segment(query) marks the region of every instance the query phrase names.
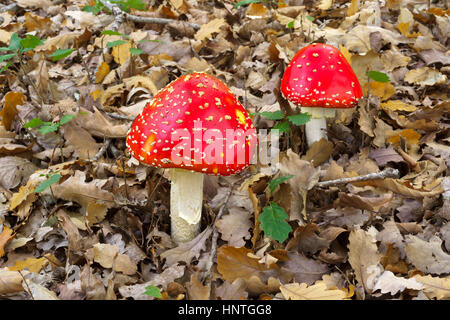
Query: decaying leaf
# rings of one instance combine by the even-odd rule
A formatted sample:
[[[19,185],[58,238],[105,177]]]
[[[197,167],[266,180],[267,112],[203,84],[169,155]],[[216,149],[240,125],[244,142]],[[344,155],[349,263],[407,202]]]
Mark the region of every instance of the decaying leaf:
[[[290,300],[342,300],[346,298],[346,294],[344,291],[336,289],[328,290],[325,283],[319,283],[308,287],[306,283],[290,283],[292,284],[281,285],[280,288],[282,294],[285,299]]]

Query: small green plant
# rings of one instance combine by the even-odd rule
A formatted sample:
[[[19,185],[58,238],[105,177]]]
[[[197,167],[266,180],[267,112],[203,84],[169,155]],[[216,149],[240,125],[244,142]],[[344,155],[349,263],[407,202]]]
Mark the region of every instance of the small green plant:
[[[52,185],[59,182],[62,176],[58,173],[54,173],[50,175],[49,175],[46,180],[43,181],[37,185],[34,191],[34,193],[38,193],[42,192],[48,188]]]
[[[162,296],[162,295],[159,288],[153,285],[150,285],[145,288],[147,290],[143,293],[150,296],[151,296],[155,298],[161,298]]]
[[[286,222],[289,217],[283,208],[279,206],[274,202],[270,201],[269,205],[263,208],[263,210],[258,219],[260,223],[261,228],[267,236],[272,238],[282,243],[287,239],[289,234],[292,230],[291,226]]]
[[[261,228],[267,236],[272,238],[280,242],[284,242],[287,238],[292,229],[290,225],[286,221],[289,217],[283,208],[271,201],[270,201],[268,206],[264,206],[263,210],[258,219],[261,224]],[[278,177],[271,180],[268,184],[271,193],[273,193],[279,185],[294,177],[294,175],[290,175],[286,176]]]
[[[125,12],[129,13],[131,8],[132,9],[142,11],[146,9],[146,7],[145,3],[140,0],[108,0],[109,3],[118,5],[121,10]],[[102,10],[106,10],[110,11],[99,1],[95,0],[95,4],[91,6],[91,5],[86,6],[82,8],[82,11],[90,12],[96,15],[102,11]]]
[[[137,56],[143,53],[144,52],[140,49],[136,47],[136,43],[130,38],[130,36],[111,30],[105,30],[100,34],[105,35],[115,35],[120,36],[124,39],[127,39],[125,40],[118,40],[107,42],[106,45],[107,48],[112,48],[116,46],[131,42],[131,46],[129,50],[132,55]],[[150,40],[142,39],[144,40],[137,41],[137,43],[150,42],[161,42],[158,40]]]
[[[39,132],[44,135],[51,132],[55,132],[59,131],[60,127],[74,119],[77,115],[63,115],[59,121],[55,122],[45,122],[38,118],[34,118],[28,122],[24,125],[24,128],[30,128],[30,129],[39,127],[38,132]]]
[[[0,69],[0,73],[4,71],[8,68],[14,63],[14,59],[18,59],[22,65],[22,54],[31,50],[44,43],[45,40],[32,35],[26,35],[25,38],[20,38],[15,32],[11,36],[9,46],[7,47],[0,47],[0,52],[5,52],[6,54],[0,56],[0,63],[7,62],[5,66]]]
[[[270,112],[252,113],[252,115],[260,115],[268,119],[272,120],[276,120],[280,121],[272,128],[278,130],[282,132],[289,132],[290,130],[289,122],[295,125],[303,125],[307,123],[311,119],[311,115],[307,113],[301,113],[293,115],[287,116],[280,110],[278,111]]]

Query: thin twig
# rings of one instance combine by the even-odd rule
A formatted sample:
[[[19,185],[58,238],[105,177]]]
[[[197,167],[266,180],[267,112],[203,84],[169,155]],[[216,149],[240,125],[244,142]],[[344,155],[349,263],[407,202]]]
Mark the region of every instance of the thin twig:
[[[124,115],[108,112],[105,112],[108,116],[114,119],[123,120],[132,121],[136,118],[134,117],[132,117]]]
[[[104,143],[97,153],[93,158],[92,161],[98,161],[99,158],[104,154],[111,143],[112,140],[108,138],[109,139],[106,139]]]
[[[29,287],[27,282],[20,270],[18,270],[18,271],[22,278],[27,288],[28,292],[30,295],[32,299],[32,300],[36,300],[34,298],[31,290],[30,287]]]
[[[359,182],[364,181],[377,180],[389,178],[399,178],[400,173],[399,170],[391,168],[387,168],[382,171],[377,173],[373,173],[361,176],[331,180],[326,181],[318,182],[315,187],[323,187],[321,188],[332,186],[349,183]]]
[[[123,18],[138,23],[150,23],[166,25],[167,24],[179,21],[186,24],[196,30],[200,29],[200,25],[192,23],[178,20],[162,18],[146,17],[137,16],[129,14],[123,11],[115,4],[113,4],[105,0],[99,0],[102,4],[110,10],[116,18],[115,24],[118,25],[123,21]]]

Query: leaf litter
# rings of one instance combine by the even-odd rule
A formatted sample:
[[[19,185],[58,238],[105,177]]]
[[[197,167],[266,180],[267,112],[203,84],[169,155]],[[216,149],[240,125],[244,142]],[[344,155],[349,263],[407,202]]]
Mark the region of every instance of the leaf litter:
[[[19,0],[12,11],[1,10],[14,2],[0,4],[0,47],[18,46],[27,33],[45,41],[19,55],[1,51],[0,96],[0,297],[10,299],[295,299],[450,299],[450,246],[449,231],[450,205],[448,167],[450,160],[448,82],[450,59],[448,55],[449,13],[440,2],[394,1],[300,2],[296,1],[200,4],[192,0],[143,3],[146,10],[131,8],[130,15],[174,19],[170,24],[138,23],[130,19],[118,25],[115,16],[92,6],[101,1],[73,2],[69,8],[47,1]],[[280,162],[277,167],[257,164],[237,176],[205,178],[202,231],[193,241],[177,246],[170,240],[169,198],[170,182],[163,170],[143,166],[129,158],[124,139],[130,124],[149,99],[176,77],[189,72],[207,72],[221,78],[253,114],[253,122],[258,129],[285,128],[280,138]],[[302,124],[308,119],[291,114],[279,92],[280,79],[287,63],[300,48],[312,42],[322,42],[337,46],[354,68],[365,94],[356,109],[338,111],[335,119],[328,122],[328,139],[317,142],[307,151]],[[400,177],[316,187],[318,182],[381,172],[385,168],[398,169]],[[175,20],[181,15],[199,29]],[[25,125],[36,118],[42,127]],[[223,207],[221,219],[213,219]],[[224,201],[231,187],[231,197]]]

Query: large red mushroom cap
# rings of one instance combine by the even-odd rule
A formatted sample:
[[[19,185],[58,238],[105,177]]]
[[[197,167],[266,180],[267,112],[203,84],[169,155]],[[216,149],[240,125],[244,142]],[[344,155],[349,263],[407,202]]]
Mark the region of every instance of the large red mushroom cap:
[[[338,49],[330,45],[324,44],[311,44],[299,50],[292,59],[286,69],[281,82],[281,90],[284,96],[290,101],[295,104],[307,107],[342,108],[354,107],[362,96],[362,90],[359,82],[352,68],[345,58]]]
[[[215,77],[204,73],[194,73],[180,77],[168,85],[153,98],[134,121],[127,136],[126,142],[131,155],[141,162],[155,167],[172,168],[180,168],[209,174],[222,175],[228,175],[236,173],[247,167],[252,159],[257,142],[256,130],[245,109],[228,87]]]

